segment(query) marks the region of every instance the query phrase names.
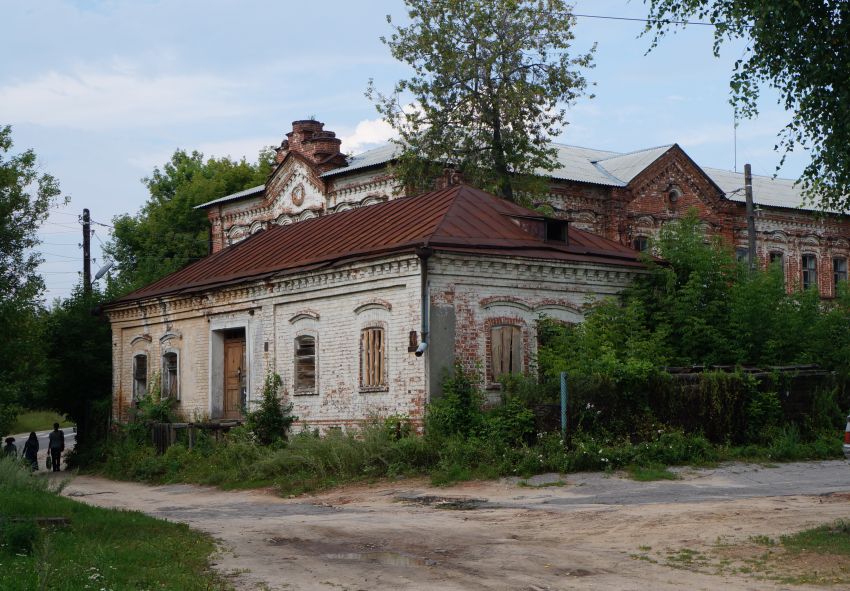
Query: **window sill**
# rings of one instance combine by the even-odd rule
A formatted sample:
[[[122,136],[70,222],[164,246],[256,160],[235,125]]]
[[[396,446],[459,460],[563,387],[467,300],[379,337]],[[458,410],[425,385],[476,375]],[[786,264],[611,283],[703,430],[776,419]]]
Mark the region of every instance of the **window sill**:
[[[302,390],[300,391],[294,391],[292,395],[300,397],[305,396],[315,396],[319,393],[315,390]]]
[[[361,394],[362,393],[375,393],[388,392],[390,387],[386,386],[373,386],[367,387],[361,386],[359,390]]]

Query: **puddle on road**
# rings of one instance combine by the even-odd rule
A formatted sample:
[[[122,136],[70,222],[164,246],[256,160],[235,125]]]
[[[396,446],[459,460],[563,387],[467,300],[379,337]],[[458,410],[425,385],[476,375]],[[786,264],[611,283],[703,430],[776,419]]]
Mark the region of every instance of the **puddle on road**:
[[[428,495],[413,497],[397,497],[398,501],[424,505],[433,507],[437,509],[452,510],[474,510],[482,507],[488,502],[487,499],[483,499],[460,497],[448,497]]]
[[[395,552],[383,551],[376,551],[374,552],[354,552],[325,554],[325,558],[333,560],[354,561],[360,561],[371,562],[387,566],[403,567],[424,566],[435,566],[437,562],[432,560],[400,554]]]

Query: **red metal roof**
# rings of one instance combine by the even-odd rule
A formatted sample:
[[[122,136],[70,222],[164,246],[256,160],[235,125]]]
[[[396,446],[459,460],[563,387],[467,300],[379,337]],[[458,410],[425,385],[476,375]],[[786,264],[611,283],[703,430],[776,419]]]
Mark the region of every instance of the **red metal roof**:
[[[137,300],[149,297],[196,291],[213,287],[330,265],[338,262],[424,247],[440,250],[588,262],[641,267],[636,251],[613,241],[570,227],[568,244],[544,240],[522,229],[515,220],[519,218],[543,221],[545,217],[465,184],[445,189],[324,216],[284,226],[275,225],[121,298],[117,302]]]

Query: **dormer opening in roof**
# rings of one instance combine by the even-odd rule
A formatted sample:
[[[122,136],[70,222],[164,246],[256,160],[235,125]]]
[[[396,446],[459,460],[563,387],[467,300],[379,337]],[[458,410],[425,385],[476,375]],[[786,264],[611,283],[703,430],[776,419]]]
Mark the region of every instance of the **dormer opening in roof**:
[[[569,243],[568,236],[568,221],[552,218],[546,218],[544,222],[545,224],[545,240],[548,242],[557,242],[567,244]]]

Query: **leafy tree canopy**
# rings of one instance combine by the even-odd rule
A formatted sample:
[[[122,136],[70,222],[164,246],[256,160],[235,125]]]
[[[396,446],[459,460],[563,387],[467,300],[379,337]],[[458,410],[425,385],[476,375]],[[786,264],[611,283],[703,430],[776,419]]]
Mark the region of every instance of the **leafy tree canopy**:
[[[56,179],[50,175],[39,171],[36,154],[30,149],[18,154],[9,154],[13,146],[11,126],[0,127],[0,332],[4,336],[0,341],[0,431],[5,432],[15,417],[17,406],[30,400],[39,389],[41,373],[39,369],[42,361],[39,316],[42,311],[40,301],[45,283],[36,270],[42,259],[33,249],[39,244],[37,231],[48,215],[50,208],[60,193]]]
[[[586,92],[587,82],[580,70],[592,66],[593,51],[571,56],[574,20],[564,0],[406,0],[410,22],[407,26],[394,26],[392,36],[382,39],[395,58],[413,67],[413,76],[398,82],[389,96],[378,92],[371,81],[366,95],[376,102],[378,112],[396,129],[403,152],[397,172],[410,191],[432,188],[430,183],[446,168],[456,168],[468,182],[515,201],[518,192],[537,186],[534,171],[555,169],[556,152],[548,142],[567,124],[565,109]],[[412,98],[412,108],[401,103]]]
[[[202,153],[177,150],[162,168],[157,167],[150,176],[142,180],[151,196],[136,216],[124,215],[114,218],[113,238],[105,250],[118,264],[118,273],[113,290],[124,293],[150,283],[208,254],[209,242],[209,227],[206,211],[193,209],[197,205],[244,189],[263,184],[271,170],[273,162],[273,154],[269,149],[261,152],[256,163],[250,163],[245,160],[235,161],[227,157],[205,159]]]
[[[782,160],[797,146],[808,148],[813,155],[800,180],[806,199],[825,208],[845,210],[850,206],[850,66],[850,4],[845,0],[647,0],[650,21],[646,30],[655,34],[653,46],[668,32],[678,26],[669,21],[707,20],[715,25],[714,52],[717,56],[724,42],[742,38],[747,44],[745,56],[736,61],[731,79],[732,103],[740,114],[746,117],[757,116],[760,87],[766,84],[778,90],[783,106],[794,115],[781,132],[777,149],[783,152]]]
[[[812,362],[847,376],[846,360],[850,354],[850,292],[846,280],[838,286],[838,297],[822,302],[816,289],[787,291],[781,265],[749,273],[742,264],[736,262],[732,250],[719,239],[706,243],[696,211],[684,218],[664,226],[654,247],[664,263],[647,258],[648,273],[638,278],[620,299],[600,302],[591,307],[583,323],[571,326],[544,323],[540,361],[544,373],[555,378],[560,371],[569,371],[571,375],[642,376],[666,366],[719,365],[750,365],[763,367]]]

